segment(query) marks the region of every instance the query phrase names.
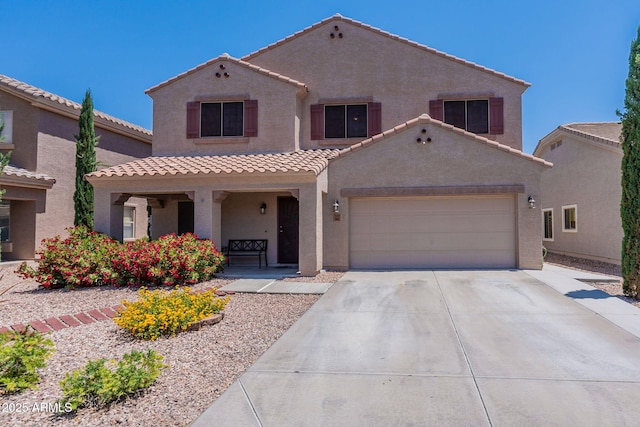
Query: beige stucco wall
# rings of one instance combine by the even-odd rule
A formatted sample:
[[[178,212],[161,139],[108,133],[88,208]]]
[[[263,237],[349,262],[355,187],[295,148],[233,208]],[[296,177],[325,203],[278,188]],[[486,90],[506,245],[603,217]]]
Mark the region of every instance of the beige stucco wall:
[[[326,267],[343,268],[348,267],[349,199],[340,195],[343,188],[426,187],[524,185],[524,193],[518,194],[516,207],[517,223],[517,268],[541,268],[541,257],[542,251],[539,209],[529,209],[527,202],[528,194],[538,200],[540,193],[539,173],[546,167],[527,159],[481,143],[470,137],[462,135],[432,124],[421,124],[330,162],[327,200],[340,200],[341,221],[334,221],[329,202],[324,205],[324,259]],[[415,142],[423,128],[433,141],[424,145]]]
[[[299,87],[248,68],[229,60],[221,59],[166,86],[148,93],[153,99],[153,114],[154,132],[153,155],[192,155],[264,152],[292,151],[298,148],[297,120],[300,113],[297,111]],[[214,137],[195,139],[186,139],[186,106],[189,101],[240,101],[244,99],[258,99],[258,136],[253,138],[239,137]],[[224,65],[224,71],[230,76],[217,78],[215,74],[221,72],[219,65]]]
[[[39,124],[39,110],[33,107],[29,102],[11,95],[0,90],[0,110],[9,110],[13,111],[13,131],[11,149],[2,151],[11,151],[10,163],[31,171],[35,171],[38,165],[37,149],[35,143],[37,136]]]
[[[552,142],[562,141],[561,145],[553,150],[550,149],[551,139],[539,155],[554,164],[554,168],[544,171],[541,180],[544,202],[538,206],[544,209],[552,207],[554,220],[553,241],[543,241],[544,246],[550,251],[585,258],[591,258],[619,264],[621,257],[621,249],[623,234],[619,210],[621,197],[621,171],[622,149],[591,141],[563,132],[554,136]],[[562,232],[562,206],[577,205],[577,232]]]
[[[339,20],[334,20],[247,59],[251,63],[285,75],[307,84],[309,88],[309,95],[303,100],[301,130],[301,148],[314,148],[328,144],[344,143],[353,144],[358,139],[314,141],[310,140],[309,106],[325,99],[344,99],[364,97],[371,97],[373,101],[382,103],[382,129],[386,130],[429,111],[429,100],[439,98],[485,98],[492,96],[504,98],[504,112],[505,134],[486,136],[518,149],[522,149],[521,96],[526,86],[444,57],[383,35],[376,32]],[[343,38],[336,37],[338,33],[343,33]],[[339,31],[333,31],[337,24]]]
[[[73,225],[74,217],[74,207],[73,196],[75,189],[75,142],[74,135],[78,133],[78,121],[49,112],[41,110],[39,118],[40,130],[38,134],[37,154],[39,161],[37,172],[45,174],[56,179],[56,183],[47,193],[47,206],[46,211],[38,214],[36,220],[36,245],[44,238],[64,233],[64,229]],[[151,148],[149,144],[133,140],[124,136],[96,127],[95,132],[100,138],[96,150],[96,156],[99,163],[99,168],[127,162],[137,158],[150,155]],[[141,215],[137,224],[136,237],[142,237],[146,235],[146,226]],[[146,200],[134,200],[129,203],[135,205],[137,215],[146,211]]]

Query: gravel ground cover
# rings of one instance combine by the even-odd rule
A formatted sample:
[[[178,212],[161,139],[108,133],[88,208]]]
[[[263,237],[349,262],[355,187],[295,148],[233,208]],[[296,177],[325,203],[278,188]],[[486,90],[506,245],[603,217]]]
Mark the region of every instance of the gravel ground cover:
[[[278,339],[301,315],[319,299],[320,295],[256,294],[235,293],[225,309],[223,322],[197,330],[179,334],[174,337],[148,341],[136,339],[110,321],[97,322],[48,334],[55,343],[56,351],[41,372],[42,380],[38,388],[14,395],[0,395],[0,425],[25,426],[188,426]],[[40,407],[62,398],[59,382],[66,372],[83,367],[87,361],[101,358],[120,359],[124,353],[151,348],[164,356],[164,362],[168,365],[154,385],[138,396],[114,404],[104,409],[81,409],[74,415],[56,416]],[[39,289],[37,283],[22,280],[12,273],[17,266],[5,266],[0,273],[0,292],[14,285],[0,297],[0,324],[5,325],[73,313],[84,310],[118,304],[123,299],[136,300],[136,289],[118,288],[92,288],[73,291]],[[196,290],[225,285],[231,280],[214,279],[191,287]],[[332,273],[323,280],[342,275]]]

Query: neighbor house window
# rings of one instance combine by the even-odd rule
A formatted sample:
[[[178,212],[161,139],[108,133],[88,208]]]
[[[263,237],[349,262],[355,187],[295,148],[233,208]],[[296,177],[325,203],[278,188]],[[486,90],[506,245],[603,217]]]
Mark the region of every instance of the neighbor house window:
[[[135,239],[135,217],[136,211],[135,207],[125,206],[124,205],[123,224],[123,239]]]
[[[194,139],[198,138],[221,137],[258,137],[258,101],[246,99],[241,101],[201,101],[187,103],[187,138]]]
[[[5,242],[10,241],[10,201],[0,201],[0,241]]]
[[[544,233],[543,240],[550,241],[554,241],[553,234],[553,209],[543,209],[543,227]]]
[[[332,104],[315,104],[310,106],[311,140],[362,138],[372,137],[382,132],[381,107],[381,103],[373,102],[366,102],[340,103],[336,100]]]
[[[325,105],[325,138],[344,138],[367,137],[367,104],[359,104],[357,105]]]
[[[0,111],[0,125],[5,124],[0,135],[0,139],[2,143],[13,143],[13,111]]]
[[[562,207],[563,215],[563,232],[577,232],[577,205],[568,205]]]
[[[481,99],[437,99],[429,101],[429,114],[432,118],[476,134],[489,134],[493,135],[504,134],[504,98],[496,97]]]

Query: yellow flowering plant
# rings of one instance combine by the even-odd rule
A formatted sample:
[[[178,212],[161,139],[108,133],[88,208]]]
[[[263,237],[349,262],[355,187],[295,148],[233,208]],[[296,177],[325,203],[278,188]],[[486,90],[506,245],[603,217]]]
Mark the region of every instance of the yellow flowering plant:
[[[134,302],[123,300],[122,304],[124,308],[113,320],[119,326],[127,330],[134,335],[140,338],[154,340],[163,335],[175,336],[176,333],[183,331],[193,324],[223,310],[231,297],[218,297],[213,289],[201,292],[193,292],[188,286],[169,291],[163,290],[150,290],[142,287],[138,292],[139,300]]]

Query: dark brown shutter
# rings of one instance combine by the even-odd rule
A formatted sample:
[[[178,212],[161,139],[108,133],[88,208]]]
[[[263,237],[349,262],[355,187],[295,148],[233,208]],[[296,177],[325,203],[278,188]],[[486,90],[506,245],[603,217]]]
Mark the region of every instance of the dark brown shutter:
[[[493,135],[504,134],[504,108],[503,106],[504,102],[503,98],[489,98],[489,133]]]
[[[200,102],[188,102],[187,104],[186,135],[187,138],[200,138]]]
[[[381,103],[377,102],[369,102],[368,105],[368,138],[378,134],[382,132],[382,124],[381,107]]]
[[[258,137],[258,100],[244,100],[244,137]]]
[[[324,104],[315,104],[310,106],[311,135],[311,140],[324,140]]]
[[[441,121],[444,121],[443,106],[443,100],[442,100],[436,99],[438,100],[430,100],[429,103],[429,114],[433,119]]]

